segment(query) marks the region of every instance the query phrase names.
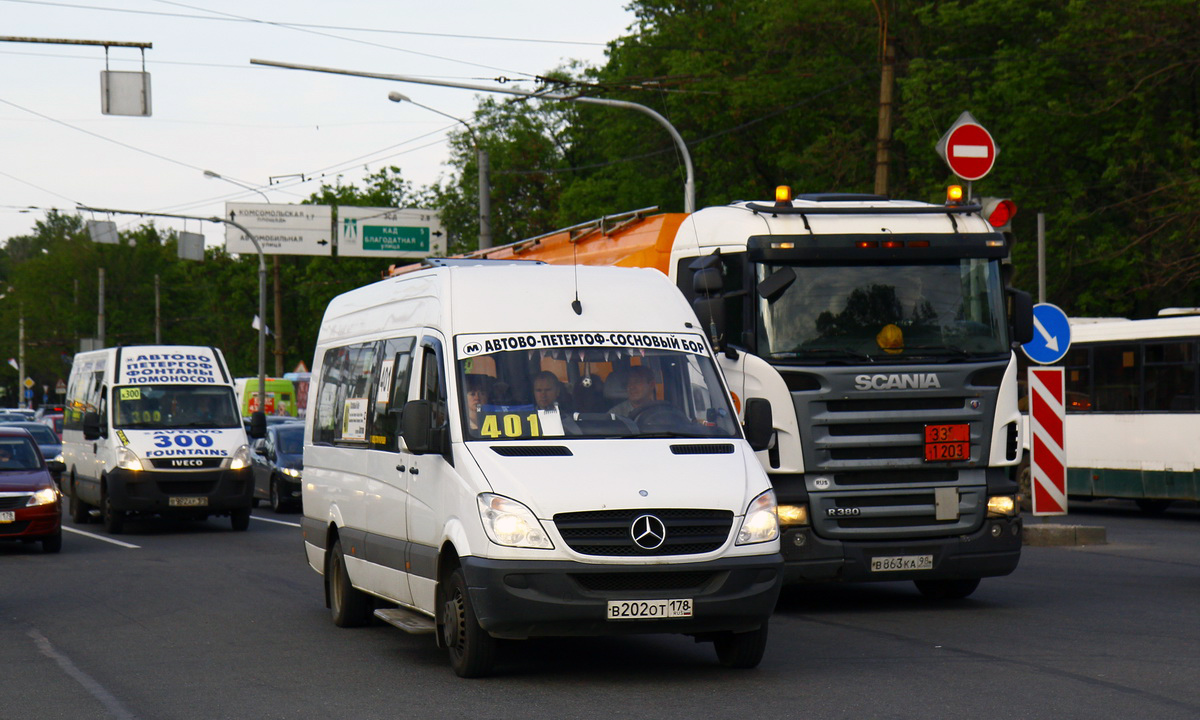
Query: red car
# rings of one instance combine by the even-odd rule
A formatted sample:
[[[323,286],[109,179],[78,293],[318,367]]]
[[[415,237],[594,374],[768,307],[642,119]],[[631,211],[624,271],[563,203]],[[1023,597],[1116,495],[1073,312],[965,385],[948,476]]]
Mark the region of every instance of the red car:
[[[61,512],[61,496],[51,476],[51,470],[57,469],[61,472],[62,463],[44,459],[29,433],[24,429],[0,426],[0,540],[19,540],[27,543],[41,542],[43,550],[48,553],[60,552],[62,543]]]

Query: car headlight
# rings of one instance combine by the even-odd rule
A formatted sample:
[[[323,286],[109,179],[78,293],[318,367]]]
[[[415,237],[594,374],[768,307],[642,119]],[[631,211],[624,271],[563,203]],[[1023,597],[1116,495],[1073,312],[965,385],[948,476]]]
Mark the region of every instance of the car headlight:
[[[282,473],[290,477],[297,479],[301,479],[302,472],[300,469],[292,468],[283,468]]]
[[[27,503],[27,507],[31,507],[51,504],[57,501],[59,497],[58,491],[53,488],[44,488],[37,491],[32,495]]]
[[[1010,517],[1016,515],[1019,510],[1019,505],[1015,496],[1007,495],[1001,496],[993,496],[988,498],[987,509],[987,513],[989,517]]]
[[[242,445],[227,459],[226,464],[227,469],[234,470],[241,470],[250,466],[251,462],[251,453],[249,445]]]
[[[63,455],[60,451],[60,453],[56,455],[53,459],[53,461],[62,463],[65,462],[64,459]]]
[[[122,446],[117,449],[116,458],[116,464],[118,468],[133,471],[141,471],[143,468],[141,461],[137,455],[127,447]]]
[[[498,545],[538,549],[553,549],[553,545],[538,520],[529,508],[514,500],[490,493],[482,493],[477,498],[479,511],[484,529],[490,540]]]
[[[744,545],[768,542],[776,539],[779,534],[779,522],[776,499],[773,491],[768,490],[754,499],[750,504],[743,519],[736,543],[738,545]]]

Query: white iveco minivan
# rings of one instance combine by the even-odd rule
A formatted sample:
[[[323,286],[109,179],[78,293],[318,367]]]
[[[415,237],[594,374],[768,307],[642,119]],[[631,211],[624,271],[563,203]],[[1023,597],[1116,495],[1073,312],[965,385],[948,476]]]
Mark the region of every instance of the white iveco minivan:
[[[306,432],[303,533],[308,562],[324,576],[327,603],[338,626],[362,625],[375,616],[412,633],[433,632],[461,677],[480,676],[492,670],[498,638],[674,632],[714,642],[719,660],[731,667],[755,667],[764,653],[768,622],[782,583],[775,496],[747,438],[770,437],[769,405],[749,401],[745,434],[694,312],[667,278],[654,270],[559,266],[522,262],[434,260],[408,273],[338,296],[326,309],[316,350]]]

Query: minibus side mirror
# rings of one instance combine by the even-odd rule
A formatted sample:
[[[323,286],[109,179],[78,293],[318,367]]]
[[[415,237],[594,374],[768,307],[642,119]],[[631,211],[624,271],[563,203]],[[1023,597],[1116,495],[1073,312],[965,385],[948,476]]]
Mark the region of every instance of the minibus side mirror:
[[[255,454],[266,457],[268,453],[267,447],[265,439],[261,438],[254,440],[252,447]]]
[[[1023,345],[1031,341],[1034,335],[1033,314],[1033,305],[1031,295],[1023,291],[1009,288],[1010,304],[1010,320],[1013,342],[1018,345]]]
[[[97,440],[100,436],[100,419],[98,413],[89,411],[84,413],[82,423],[84,436],[85,440]]]
[[[249,432],[250,439],[257,439],[265,437],[266,433],[266,416],[264,411],[256,411],[251,417]]]
[[[772,409],[769,400],[762,398],[748,398],[745,402],[744,422],[743,426],[747,440],[753,450],[758,451],[765,450],[769,447],[774,433]]]
[[[46,460],[47,469],[53,474],[58,474],[60,475],[65,472],[66,466],[64,462],[55,460]]]
[[[438,452],[434,447],[434,435],[432,425],[432,411],[431,402],[427,400],[413,400],[405,403],[402,418],[402,433],[407,449],[414,454],[420,455]]]

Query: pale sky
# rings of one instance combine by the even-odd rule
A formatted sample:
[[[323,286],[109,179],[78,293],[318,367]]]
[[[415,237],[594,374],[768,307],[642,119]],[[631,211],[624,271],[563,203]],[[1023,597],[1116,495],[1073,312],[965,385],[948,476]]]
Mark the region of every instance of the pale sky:
[[[491,86],[500,78],[521,81],[504,87],[535,90],[532,78],[576,59],[594,67],[604,64],[605,43],[625,34],[634,20],[622,0],[437,0],[242,1],[97,0],[0,0],[1,36],[154,44],[149,50],[96,46],[0,42],[0,242],[29,232],[49,207],[72,212],[77,205],[212,217],[224,214],[224,202],[263,202],[263,195],[220,179],[205,178],[205,169],[263,192],[271,203],[297,203],[319,189],[321,179],[359,185],[366,174],[394,164],[415,187],[449,175],[447,133],[462,125],[416,106],[387,100],[393,90],[447,114],[469,121],[480,96],[472,91],[250,65],[250,58],[349,70],[412,76]],[[111,116],[101,113],[101,71],[144,69],[151,75],[152,117]],[[158,218],[156,226],[204,233],[209,245],[223,243],[224,229],[215,223]],[[135,216],[96,216],[128,229],[144,222]]]

